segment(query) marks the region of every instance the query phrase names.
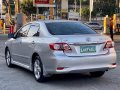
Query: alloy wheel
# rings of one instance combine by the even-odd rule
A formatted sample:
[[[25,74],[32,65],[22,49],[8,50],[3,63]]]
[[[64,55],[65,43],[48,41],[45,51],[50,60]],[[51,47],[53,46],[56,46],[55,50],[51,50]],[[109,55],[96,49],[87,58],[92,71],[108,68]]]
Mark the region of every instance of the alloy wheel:
[[[35,78],[38,79],[41,77],[41,72],[40,61],[39,60],[35,60],[34,65],[34,70]]]
[[[5,56],[7,66],[10,67],[12,66],[11,61],[11,55],[9,50],[7,50]]]

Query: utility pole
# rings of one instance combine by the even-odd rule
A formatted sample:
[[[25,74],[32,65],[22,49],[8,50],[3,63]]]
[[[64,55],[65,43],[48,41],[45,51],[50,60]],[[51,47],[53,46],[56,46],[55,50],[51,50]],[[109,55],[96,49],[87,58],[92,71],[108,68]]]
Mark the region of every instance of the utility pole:
[[[80,1],[80,19],[81,21],[82,11],[82,4],[81,0]]]
[[[6,0],[7,4],[7,9],[9,16],[10,14],[10,4],[9,0]]]
[[[50,19],[54,19],[54,8],[52,7],[50,7]],[[51,4],[53,4],[53,0],[49,0],[49,4],[53,5]]]
[[[13,1],[15,2],[15,14],[21,13],[20,12],[20,1],[18,0]]]
[[[120,0],[116,0],[116,4],[119,9],[120,6]]]
[[[20,13],[20,0],[18,0],[18,13]]]
[[[36,20],[38,20],[39,11],[39,7],[36,7]]]
[[[89,12],[90,10],[89,20],[91,23],[91,18],[92,14],[91,16],[93,9],[93,0],[91,0],[89,1],[90,5],[89,3],[90,8]]]
[[[0,5],[1,17],[2,19],[2,0],[0,0]]]
[[[77,4],[76,0],[74,1],[75,5],[75,11],[76,13]]]
[[[58,2],[60,1],[55,1],[56,9],[56,19],[58,19]]]

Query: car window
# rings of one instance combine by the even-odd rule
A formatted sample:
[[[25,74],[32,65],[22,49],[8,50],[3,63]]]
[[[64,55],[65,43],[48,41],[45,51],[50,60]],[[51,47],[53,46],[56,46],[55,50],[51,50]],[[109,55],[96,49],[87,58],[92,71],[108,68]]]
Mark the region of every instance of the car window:
[[[89,25],[100,25],[97,23],[89,23]]]
[[[28,32],[30,28],[30,24],[29,24],[27,25],[26,25],[19,30],[16,35],[18,37],[27,37]]]
[[[40,29],[39,24],[32,24],[30,27],[27,37],[28,35],[28,37],[39,36],[39,27]]]
[[[51,23],[46,23],[46,26],[49,32],[53,35],[67,35],[82,34],[96,34],[96,32],[92,30],[92,29],[85,25],[79,22],[49,22]]]

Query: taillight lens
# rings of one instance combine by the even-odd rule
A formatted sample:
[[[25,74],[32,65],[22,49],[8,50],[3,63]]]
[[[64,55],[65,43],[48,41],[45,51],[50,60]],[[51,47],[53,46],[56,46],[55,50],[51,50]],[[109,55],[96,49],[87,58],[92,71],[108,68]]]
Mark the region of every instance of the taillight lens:
[[[113,46],[113,42],[111,41],[107,41],[105,45],[104,49],[111,48],[115,47]]]
[[[50,49],[52,50],[65,51],[71,51],[71,50],[70,46],[66,43],[51,43],[53,44],[49,44]]]

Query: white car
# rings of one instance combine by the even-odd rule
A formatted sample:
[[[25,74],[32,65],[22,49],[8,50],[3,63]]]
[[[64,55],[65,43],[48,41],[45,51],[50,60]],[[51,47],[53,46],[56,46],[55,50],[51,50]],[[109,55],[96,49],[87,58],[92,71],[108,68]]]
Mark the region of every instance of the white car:
[[[10,67],[14,64],[22,67],[27,69],[31,71],[33,71],[35,79],[40,82],[44,81],[46,76],[47,77],[48,77],[54,74],[74,73],[89,72],[92,76],[96,77],[100,77],[101,76],[107,71],[116,67],[116,53],[114,47],[114,42],[107,36],[105,36],[98,34],[90,28],[83,24],[79,22],[75,21],[52,20],[48,21],[39,21],[31,22],[25,25],[20,29],[13,35],[9,34],[10,39],[4,44],[6,45],[5,52],[5,57],[7,66]]]

